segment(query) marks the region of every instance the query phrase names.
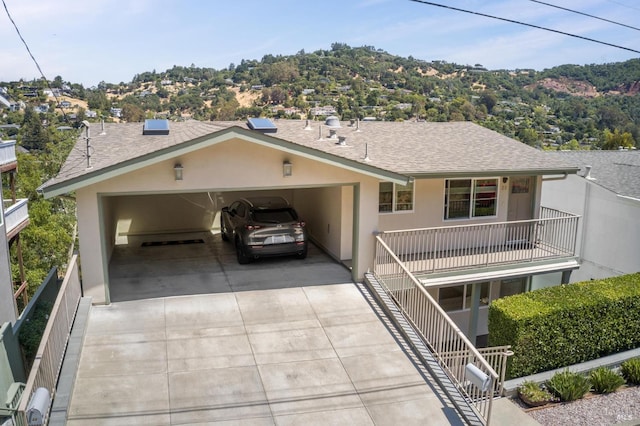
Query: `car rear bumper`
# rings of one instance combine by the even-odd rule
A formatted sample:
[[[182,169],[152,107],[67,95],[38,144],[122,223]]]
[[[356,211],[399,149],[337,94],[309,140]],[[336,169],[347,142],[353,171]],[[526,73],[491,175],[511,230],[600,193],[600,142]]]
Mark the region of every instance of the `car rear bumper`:
[[[307,249],[307,245],[306,241],[301,243],[288,243],[280,244],[258,245],[250,245],[246,247],[246,254],[251,257],[277,256],[284,255],[291,255],[303,253]]]

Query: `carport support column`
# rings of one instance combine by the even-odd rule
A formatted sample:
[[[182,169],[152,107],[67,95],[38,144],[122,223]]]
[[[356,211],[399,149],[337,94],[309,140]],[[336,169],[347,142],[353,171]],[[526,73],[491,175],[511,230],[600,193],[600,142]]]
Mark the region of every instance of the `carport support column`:
[[[374,232],[378,231],[378,219],[379,185],[378,181],[374,179],[367,179],[358,184],[354,185],[353,196],[354,213],[353,224],[353,268],[352,272],[354,281],[362,281],[365,271],[373,269],[373,261],[375,254],[375,243]]]
[[[478,321],[479,309],[481,290],[481,283],[474,283],[470,284],[472,289],[471,292],[471,305],[469,321],[469,327],[467,335],[469,339],[474,346],[476,345],[477,333]]]
[[[81,261],[83,296],[92,298],[92,304],[106,304],[105,262],[108,257],[103,251],[105,246],[101,232],[101,223],[102,217],[97,194],[85,188],[77,189],[76,195],[79,249]]]

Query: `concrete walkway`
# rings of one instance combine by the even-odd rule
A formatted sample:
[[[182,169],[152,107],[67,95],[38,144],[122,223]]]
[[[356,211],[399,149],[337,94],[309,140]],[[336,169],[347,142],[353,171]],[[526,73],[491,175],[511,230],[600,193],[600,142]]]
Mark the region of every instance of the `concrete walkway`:
[[[439,425],[462,424],[451,406],[443,400],[402,350],[355,285],[343,284],[160,298],[122,302],[92,308],[69,413],[68,425],[207,424],[321,425],[336,424],[361,425]]]

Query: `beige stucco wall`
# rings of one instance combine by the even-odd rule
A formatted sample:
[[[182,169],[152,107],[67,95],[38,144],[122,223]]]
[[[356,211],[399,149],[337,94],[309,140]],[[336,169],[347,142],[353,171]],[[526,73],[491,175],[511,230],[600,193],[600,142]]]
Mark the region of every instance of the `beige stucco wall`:
[[[284,193],[297,209],[304,213],[318,210],[311,219],[312,231],[335,257],[343,259],[351,257],[351,253],[342,253],[344,232],[350,234],[351,219],[345,220],[343,215],[352,213],[353,190],[344,194],[341,185],[351,186],[358,181],[362,211],[377,212],[378,194],[378,180],[355,172],[238,139],[234,139],[120,175],[77,190],[78,224],[85,293],[93,297],[94,303],[108,302],[105,285],[107,278],[106,270],[113,245],[125,234],[216,227],[214,211],[235,197],[257,190],[269,190],[273,193]],[[371,264],[373,257],[373,233],[378,227],[378,214],[370,214],[359,220],[360,238],[355,243],[364,255],[354,267],[355,273],[361,275]],[[282,177],[282,164],[285,159],[293,163],[293,177]],[[181,163],[184,168],[184,180],[175,181],[173,169],[174,163]],[[214,203],[208,200],[208,193],[215,194]],[[101,237],[105,239],[104,249],[100,243]],[[104,208],[100,213],[99,204]]]
[[[466,219],[444,220],[444,201],[445,179],[419,179],[414,182],[414,210],[410,212],[380,213],[380,230],[409,229],[416,228],[450,226],[469,224],[507,221],[509,184],[499,179],[499,186],[497,215],[492,218]]]
[[[343,199],[343,190],[341,186],[326,187],[296,190],[295,194],[296,206],[299,213],[307,223],[308,231],[313,240],[335,258],[340,260],[349,259],[352,251],[344,252],[342,243],[344,238],[343,227],[351,225],[347,220],[345,224],[343,210],[344,209],[351,213],[352,198],[347,200]],[[346,236],[349,247],[351,244],[351,234]],[[351,233],[351,227],[347,231]]]

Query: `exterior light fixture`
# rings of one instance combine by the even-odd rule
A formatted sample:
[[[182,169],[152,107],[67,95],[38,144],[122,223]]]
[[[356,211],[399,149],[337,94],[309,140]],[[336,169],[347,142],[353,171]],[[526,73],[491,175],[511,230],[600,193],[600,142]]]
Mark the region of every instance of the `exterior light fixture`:
[[[290,161],[286,160],[284,161],[283,162],[283,177],[288,177],[292,176],[292,164]]]
[[[506,177],[502,177],[502,182],[506,184],[508,180],[508,177],[504,176]]]
[[[177,181],[179,181],[183,180],[183,167],[180,163],[176,163],[173,168],[176,182]]]

